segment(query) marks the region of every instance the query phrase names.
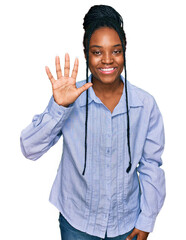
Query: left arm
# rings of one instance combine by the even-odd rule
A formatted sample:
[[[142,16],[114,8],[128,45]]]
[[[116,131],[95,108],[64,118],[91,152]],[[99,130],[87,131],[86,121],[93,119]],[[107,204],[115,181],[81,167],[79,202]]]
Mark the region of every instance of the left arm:
[[[129,240],[137,234],[137,240],[146,240],[148,236],[148,233],[153,231],[154,226],[156,218],[159,212],[163,205],[165,197],[165,178],[164,171],[160,167],[162,164],[161,156],[163,152],[164,146],[164,129],[162,117],[157,105],[154,100],[153,106],[151,112],[146,140],[144,145],[143,154],[137,169],[139,173],[139,178],[141,190],[141,194],[140,205],[141,211],[135,225],[135,228],[131,234],[128,238]]]

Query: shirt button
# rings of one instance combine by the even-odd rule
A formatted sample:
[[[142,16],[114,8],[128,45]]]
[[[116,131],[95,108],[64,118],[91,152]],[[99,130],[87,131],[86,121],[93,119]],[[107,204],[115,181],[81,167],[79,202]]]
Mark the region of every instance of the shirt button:
[[[111,155],[111,148],[107,147],[105,150],[105,154],[110,155]]]

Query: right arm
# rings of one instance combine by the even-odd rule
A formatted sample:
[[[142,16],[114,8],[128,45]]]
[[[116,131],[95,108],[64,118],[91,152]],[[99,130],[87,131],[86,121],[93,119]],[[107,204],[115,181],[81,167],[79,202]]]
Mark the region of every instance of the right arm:
[[[39,158],[46,152],[58,141],[62,134],[62,128],[65,122],[65,121],[69,116],[73,108],[73,106],[67,108],[62,106],[60,106],[55,102],[53,97],[52,97],[47,107],[43,113],[39,115],[34,116],[32,121],[21,133],[20,141],[21,147],[22,152],[25,157],[31,160],[36,160]]]
[[[21,132],[21,136],[20,140],[22,153],[25,157],[30,159],[35,160],[42,156],[51,147],[57,142],[62,134],[62,128],[66,120],[69,116],[73,108],[73,104],[76,99],[86,90],[93,84],[91,83],[85,83],[82,87],[78,88],[76,86],[76,80],[78,69],[78,59],[75,60],[74,66],[71,77],[69,77],[70,66],[70,62],[69,55],[66,53],[65,58],[64,77],[62,74],[59,57],[56,57],[56,66],[57,80],[55,80],[50,71],[48,67],[46,67],[46,72],[52,84],[53,96],[50,101],[47,107],[43,113],[39,115],[35,115],[33,119],[31,124]]]

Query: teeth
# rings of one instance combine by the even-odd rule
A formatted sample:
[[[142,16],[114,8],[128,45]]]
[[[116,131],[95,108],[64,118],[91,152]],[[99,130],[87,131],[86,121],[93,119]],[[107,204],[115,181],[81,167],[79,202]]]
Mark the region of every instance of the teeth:
[[[114,68],[110,68],[102,69],[101,67],[101,71],[110,71],[114,70]]]

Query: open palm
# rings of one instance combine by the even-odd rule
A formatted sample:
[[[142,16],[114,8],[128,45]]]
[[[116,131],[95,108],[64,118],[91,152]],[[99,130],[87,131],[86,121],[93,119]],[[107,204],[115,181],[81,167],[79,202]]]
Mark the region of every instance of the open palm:
[[[75,59],[74,66],[72,72],[71,77],[69,77],[70,67],[70,58],[68,54],[65,54],[65,56],[64,77],[62,74],[59,57],[57,56],[55,60],[56,70],[57,76],[57,80],[55,80],[48,67],[45,68],[48,76],[51,82],[52,86],[53,95],[55,102],[59,105],[66,107],[70,104],[72,104],[81,94],[83,92],[93,85],[91,84],[93,83],[87,83],[82,86],[83,87],[77,88],[76,85],[76,79],[78,71],[78,67],[79,63],[77,58]]]

